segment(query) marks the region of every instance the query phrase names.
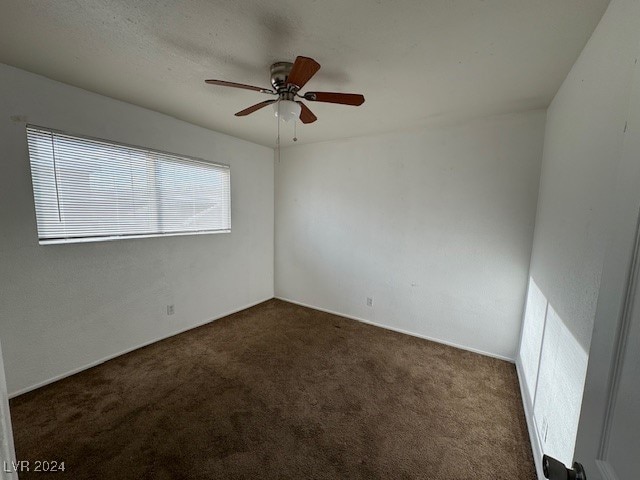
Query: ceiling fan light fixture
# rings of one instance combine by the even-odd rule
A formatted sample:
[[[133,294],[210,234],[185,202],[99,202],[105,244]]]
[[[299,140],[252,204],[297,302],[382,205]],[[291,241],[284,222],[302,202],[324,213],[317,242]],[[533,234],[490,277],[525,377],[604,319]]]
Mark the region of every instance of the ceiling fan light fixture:
[[[296,101],[296,97],[312,102],[318,102],[357,106],[362,105],[365,100],[363,94],[356,94],[337,92],[306,92],[303,96],[298,93],[317,72],[320,68],[320,64],[310,57],[297,56],[294,63],[286,62],[276,62],[270,66],[270,77],[272,88],[266,88],[222,80],[210,79],[204,81],[208,84],[250,90],[275,96],[275,98],[258,103],[235,113],[235,116],[242,117],[249,115],[269,105],[273,105],[275,115],[280,126],[280,119],[287,122],[298,119],[305,124],[310,124],[316,122],[317,118],[307,105],[301,101]]]
[[[300,117],[301,110],[301,106],[297,102],[290,100],[280,100],[273,104],[275,116],[287,122],[293,119],[294,120]]]

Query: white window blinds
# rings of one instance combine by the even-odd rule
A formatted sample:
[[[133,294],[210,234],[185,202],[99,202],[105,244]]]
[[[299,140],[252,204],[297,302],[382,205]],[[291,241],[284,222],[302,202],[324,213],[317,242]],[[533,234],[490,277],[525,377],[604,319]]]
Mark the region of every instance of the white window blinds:
[[[229,232],[231,227],[230,208],[230,167],[181,156],[99,140],[74,136],[39,127],[27,126],[27,134],[39,238],[40,244],[94,241],[149,236]]]

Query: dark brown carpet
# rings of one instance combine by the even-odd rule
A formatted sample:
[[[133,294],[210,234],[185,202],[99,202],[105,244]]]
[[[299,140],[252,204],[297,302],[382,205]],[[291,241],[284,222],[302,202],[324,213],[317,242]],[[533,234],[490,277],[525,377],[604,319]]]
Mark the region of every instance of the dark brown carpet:
[[[12,400],[11,408],[18,459],[65,461],[66,472],[47,475],[53,479],[223,479],[227,478],[352,479],[418,478],[423,479],[536,479],[514,366],[508,363],[276,300],[271,301],[131,353]],[[23,473],[20,479],[41,478],[42,474]]]

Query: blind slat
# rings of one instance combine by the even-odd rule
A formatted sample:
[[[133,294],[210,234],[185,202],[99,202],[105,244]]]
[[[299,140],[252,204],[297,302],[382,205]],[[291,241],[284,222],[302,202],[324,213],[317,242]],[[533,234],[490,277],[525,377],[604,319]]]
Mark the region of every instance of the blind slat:
[[[209,163],[205,161],[101,140],[78,137],[39,127],[27,126],[27,134],[39,239],[41,243],[85,241],[178,234],[227,232],[231,229],[230,206],[230,171],[228,167]]]

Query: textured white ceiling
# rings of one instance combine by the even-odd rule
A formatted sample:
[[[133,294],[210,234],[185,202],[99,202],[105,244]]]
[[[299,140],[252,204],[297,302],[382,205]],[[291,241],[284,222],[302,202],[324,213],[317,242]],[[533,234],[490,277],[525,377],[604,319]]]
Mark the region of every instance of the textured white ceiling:
[[[269,107],[248,117],[236,118],[234,112],[271,97],[255,92],[205,85],[203,79],[214,78],[269,87],[269,65],[276,61],[293,61],[296,55],[313,56],[323,67],[304,89],[364,93],[367,102],[361,107],[308,103],[319,119],[315,124],[297,126],[301,144],[457,121],[479,116],[547,107],[605,10],[609,0],[235,0],[110,0],[2,0],[0,15],[0,62],[180,118],[189,122],[269,146],[274,146],[277,123]],[[285,128],[283,143],[292,135]]]

